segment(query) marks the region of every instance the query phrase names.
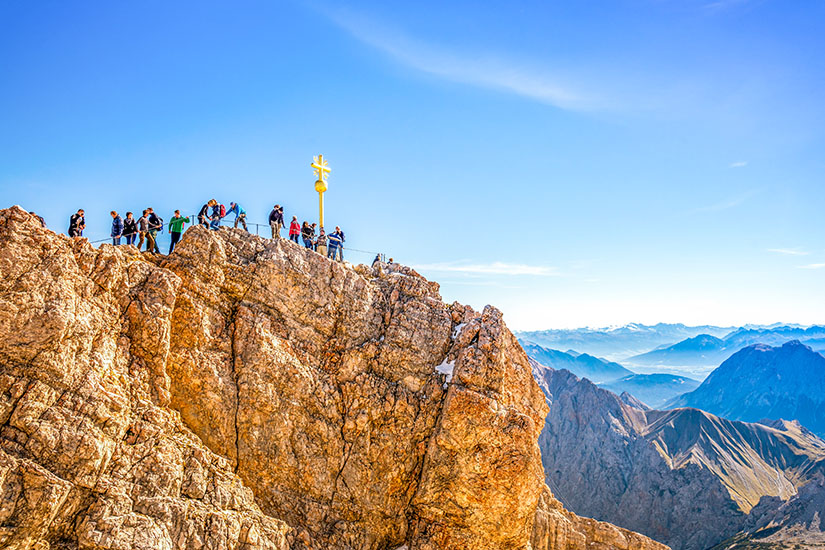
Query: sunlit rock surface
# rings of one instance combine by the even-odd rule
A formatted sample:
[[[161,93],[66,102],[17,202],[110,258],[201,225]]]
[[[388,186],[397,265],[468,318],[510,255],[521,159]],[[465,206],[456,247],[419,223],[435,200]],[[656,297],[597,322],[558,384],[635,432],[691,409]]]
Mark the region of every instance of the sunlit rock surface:
[[[532,377],[529,362],[495,308],[481,311],[441,301],[437,287],[406,267],[354,268],[336,263],[286,241],[270,241],[232,229],[189,229],[172,257],[148,256],[129,246],[100,248],[45,230],[20,208],[0,210],[0,546],[5,548],[162,549],[342,548],[373,549],[595,549],[666,548],[634,533],[578,517],[562,509],[545,486],[537,441],[547,410],[543,394]]]

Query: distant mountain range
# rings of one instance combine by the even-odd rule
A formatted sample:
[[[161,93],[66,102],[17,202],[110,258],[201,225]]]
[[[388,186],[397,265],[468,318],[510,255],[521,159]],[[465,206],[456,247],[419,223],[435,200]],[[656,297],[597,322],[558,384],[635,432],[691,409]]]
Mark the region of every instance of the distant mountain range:
[[[758,421],[762,419],[794,419],[810,430],[821,435],[825,435],[825,357],[795,339],[778,347],[761,344],[752,345],[737,352],[711,373],[698,388],[668,402],[667,407],[695,407],[729,419],[749,421]]]
[[[825,495],[820,481],[825,470],[825,442],[795,422],[776,421],[767,425],[726,420],[709,413],[687,408],[664,411],[643,409],[627,394],[622,398],[566,371],[555,370],[532,361],[534,375],[546,395],[550,410],[539,440],[547,483],[562,502],[574,512],[639,531],[678,550],[704,550],[732,536],[749,537],[749,530],[773,517],[793,518],[789,510],[811,510]],[[821,530],[819,526],[805,525],[813,537]]]
[[[562,329],[519,332],[515,334],[521,339],[554,349],[572,349],[595,356],[603,357],[609,360],[617,361],[652,350],[663,345],[671,345],[682,340],[702,334],[708,334],[720,338],[734,331],[737,327],[721,327],[706,325],[693,327],[682,324],[665,324],[647,325],[634,323],[618,327],[600,328]]]
[[[585,353],[565,352],[547,348],[520,339],[521,344],[528,356],[543,365],[556,369],[565,369],[577,375],[588,379],[596,383],[606,382],[633,375],[634,373],[617,363],[598,358]]]
[[[636,374],[620,364],[570,350],[563,352],[543,347],[529,342],[520,341],[528,356],[539,363],[557,370],[565,369],[580,377],[585,378],[618,394],[627,393],[629,397],[638,401],[641,406],[660,407],[677,396],[689,392],[699,386],[699,381],[682,376],[667,374]]]
[[[769,328],[744,328],[735,330],[721,338],[708,334],[701,334],[681,341],[675,344],[650,351],[627,359],[628,364],[634,365],[657,366],[717,366],[742,348],[758,343],[774,346],[796,339],[817,349],[825,348],[825,326],[814,326],[806,328],[794,326],[781,326]]]
[[[617,394],[628,393],[650,408],[660,408],[677,396],[694,390],[700,385],[699,381],[682,376],[667,374],[634,374],[616,380],[599,384],[601,387]]]

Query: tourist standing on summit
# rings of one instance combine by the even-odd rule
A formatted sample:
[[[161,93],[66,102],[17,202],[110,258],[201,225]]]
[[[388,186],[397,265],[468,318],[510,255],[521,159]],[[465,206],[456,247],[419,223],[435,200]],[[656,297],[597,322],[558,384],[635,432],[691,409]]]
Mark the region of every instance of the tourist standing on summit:
[[[189,223],[189,217],[182,217],[179,210],[175,210],[173,217],[170,220],[168,226],[171,237],[171,241],[169,251],[169,255],[174,251],[175,246],[180,239],[185,223]]]
[[[76,213],[71,216],[68,231],[69,237],[78,237],[82,236],[82,232],[85,227],[85,218],[83,209],[79,209]]]
[[[212,209],[210,218],[211,220],[209,226],[210,229],[215,230],[219,230],[220,226],[220,221],[222,217],[221,212],[221,206],[215,199],[211,199],[208,204]]]
[[[318,237],[316,243],[316,251],[323,256],[326,256],[327,252],[327,237],[325,231],[322,226],[320,229]]]
[[[142,215],[137,221],[139,232],[139,241],[137,247],[139,251],[140,251],[143,244],[148,234],[148,217],[147,219],[148,210],[144,209]]]
[[[132,212],[127,212],[124,221],[124,230],[123,235],[126,239],[126,244],[130,245],[134,244],[138,233],[137,225],[136,221],[133,217]]]
[[[148,220],[147,250],[153,251],[156,254],[161,254],[157,243],[157,235],[159,231],[162,231],[163,225],[163,221],[154,211],[151,207],[147,209],[149,213]]]
[[[333,234],[333,235],[337,235],[337,242],[338,240],[337,249],[337,255],[338,253],[337,259],[343,262],[344,259],[343,250],[344,249],[343,244],[345,240],[344,232],[337,225]]]
[[[245,220],[246,216],[246,212],[238,203],[234,202],[230,202],[230,208],[227,210],[226,215],[230,213],[235,213],[236,217],[234,221],[234,227],[237,228],[240,221],[246,231],[248,232],[247,224]]]
[[[123,234],[124,230],[124,225],[122,217],[114,210],[109,213],[113,219],[111,231],[111,236],[113,240],[113,245],[120,245],[121,238]]]
[[[327,257],[333,260],[337,260],[338,250],[341,244],[341,238],[337,230],[328,235],[328,252]]]
[[[301,236],[304,243],[304,248],[312,248],[312,230],[308,222],[304,220],[301,230]]]
[[[298,244],[299,242],[299,236],[301,232],[301,226],[297,220],[297,216],[293,216],[290,227],[289,234],[289,239]]]
[[[269,215],[269,223],[271,227],[272,233],[272,239],[280,238],[280,231],[284,224],[283,215],[283,209],[280,205],[276,204],[273,208]]]

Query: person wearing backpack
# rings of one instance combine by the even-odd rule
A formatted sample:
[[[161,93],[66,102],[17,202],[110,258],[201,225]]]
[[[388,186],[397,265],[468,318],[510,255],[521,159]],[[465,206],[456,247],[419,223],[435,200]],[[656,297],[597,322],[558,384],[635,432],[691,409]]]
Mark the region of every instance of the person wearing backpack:
[[[189,223],[189,217],[182,217],[179,210],[175,210],[174,215],[170,220],[168,227],[171,237],[171,241],[169,250],[169,254],[171,254],[179,240],[183,231],[185,223]]]
[[[164,222],[161,217],[154,213],[154,211],[151,207],[147,209],[149,213],[148,220],[147,250],[152,250],[156,254],[160,254],[160,252],[157,241],[157,233],[162,230]]]
[[[71,216],[70,221],[68,232],[70,237],[78,237],[82,236],[82,232],[85,227],[85,214],[83,209],[79,209],[76,213]]]
[[[220,221],[222,216],[221,213],[224,209],[223,205],[218,204],[216,200],[212,199],[210,202],[212,210],[211,212],[209,228],[213,230],[218,230],[220,226]]]
[[[124,221],[124,226],[123,235],[126,239],[126,244],[130,245],[134,244],[138,233],[137,224],[132,212],[127,212]]]
[[[120,245],[121,238],[123,234],[124,229],[124,225],[122,217],[114,210],[109,213],[113,219],[110,237],[112,237],[114,247],[115,246]]]
[[[297,244],[299,243],[298,237],[301,232],[301,226],[297,220],[297,216],[293,216],[290,227],[289,234],[289,239]]]

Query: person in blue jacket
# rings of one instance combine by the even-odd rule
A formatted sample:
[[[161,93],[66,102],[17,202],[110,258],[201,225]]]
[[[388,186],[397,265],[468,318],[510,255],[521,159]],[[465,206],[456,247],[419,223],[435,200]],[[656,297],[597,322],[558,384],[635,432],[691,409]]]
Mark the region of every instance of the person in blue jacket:
[[[243,225],[244,229],[248,232],[247,224],[245,220],[246,216],[246,212],[239,204],[234,202],[230,202],[230,207],[226,213],[227,215],[234,212],[236,216],[234,223],[234,227],[237,228],[239,221]]]
[[[124,228],[124,223],[122,217],[115,211],[111,211],[110,213],[113,219],[111,231],[111,236],[113,240],[113,245],[120,245],[121,238],[123,234]]]
[[[338,230],[337,230],[328,235],[328,248],[327,257],[335,261],[338,257],[338,249],[342,244],[342,240]]]

